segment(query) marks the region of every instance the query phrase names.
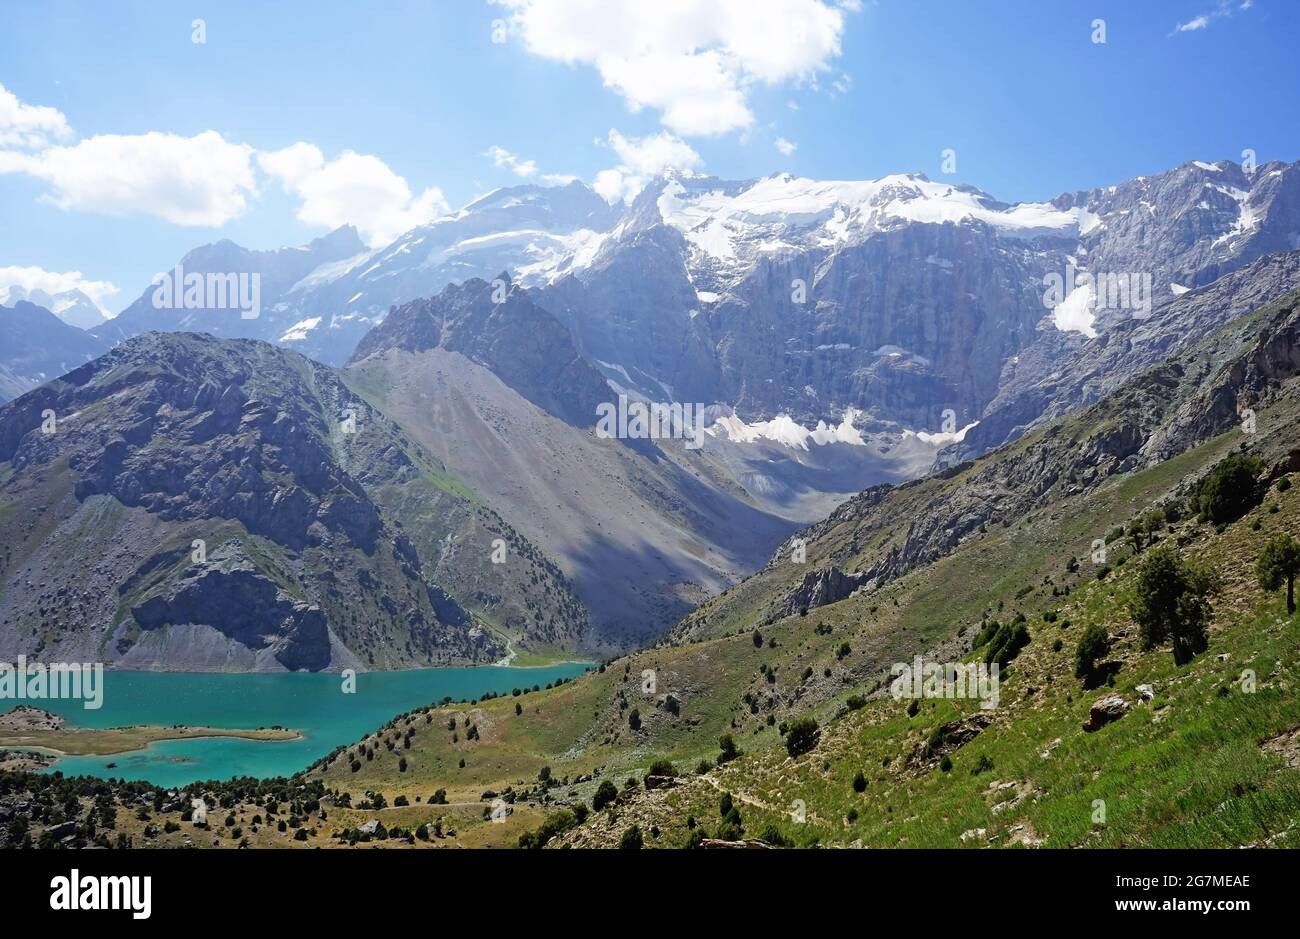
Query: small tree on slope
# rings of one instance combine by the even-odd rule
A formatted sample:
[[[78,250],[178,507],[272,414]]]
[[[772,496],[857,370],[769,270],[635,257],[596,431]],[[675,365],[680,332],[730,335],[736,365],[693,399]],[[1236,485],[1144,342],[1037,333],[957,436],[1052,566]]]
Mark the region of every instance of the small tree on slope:
[[[1263,589],[1269,592],[1276,592],[1285,582],[1287,593],[1287,615],[1293,615],[1296,610],[1294,594],[1294,585],[1297,574],[1300,574],[1300,542],[1288,534],[1280,534],[1270,539],[1265,545],[1257,561],[1256,570],[1259,581]]]
[[[1133,618],[1138,625],[1143,647],[1149,649],[1172,639],[1175,662],[1179,665],[1185,664],[1207,647],[1206,629],[1211,613],[1209,598],[1217,589],[1217,580],[1211,572],[1186,563],[1171,545],[1165,544],[1151,550],[1141,562],[1130,607]]]

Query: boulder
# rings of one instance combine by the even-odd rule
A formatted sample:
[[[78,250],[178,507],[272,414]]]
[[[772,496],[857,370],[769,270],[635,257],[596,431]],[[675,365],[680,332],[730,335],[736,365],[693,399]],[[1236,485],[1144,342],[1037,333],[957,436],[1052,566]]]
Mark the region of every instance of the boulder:
[[[1089,719],[1081,725],[1086,732],[1093,732],[1105,725],[1121,718],[1130,708],[1130,704],[1122,697],[1118,695],[1107,695],[1094,702],[1090,709]]]

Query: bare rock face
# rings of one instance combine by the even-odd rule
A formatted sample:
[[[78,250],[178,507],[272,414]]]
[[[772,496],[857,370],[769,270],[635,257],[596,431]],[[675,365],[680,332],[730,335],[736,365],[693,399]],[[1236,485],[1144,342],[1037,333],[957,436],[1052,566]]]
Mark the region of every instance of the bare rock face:
[[[293,598],[257,570],[237,544],[223,546],[224,550],[208,564],[191,567],[182,578],[168,583],[164,593],[156,594],[131,609],[131,614],[142,629],[151,630],[173,625],[205,625],[217,630],[255,652],[266,650],[287,670],[322,670],[330,665],[331,653],[329,631],[321,608]]]
[[[1016,365],[1005,369],[1001,388],[980,417],[980,423],[942,455],[940,462],[946,464],[980,454],[1076,408],[1093,403],[1165,360],[1195,345],[1221,327],[1288,294],[1300,284],[1300,250],[1266,256],[1206,286],[1156,302],[1150,318],[1119,318],[1095,338],[1085,339],[1076,332],[1063,341],[1059,332],[1043,332],[1033,346],[1019,354]],[[1047,352],[1047,347],[1064,343],[1069,347]]]
[[[1129,702],[1120,695],[1107,695],[1094,702],[1091,707],[1088,720],[1083,723],[1083,729],[1087,732],[1094,732],[1107,724],[1118,720],[1124,716],[1130,708]]]
[[[0,652],[86,656],[136,668],[263,670],[463,664],[499,660],[505,650],[446,590],[426,577],[422,558],[398,524],[385,517],[383,495],[422,475],[414,450],[391,423],[350,391],[329,368],[264,343],[188,334],[151,333],[123,343],[114,350],[0,409],[0,497],[0,623]]]
[[[604,379],[576,350],[570,333],[554,316],[533,302],[528,292],[511,284],[509,272],[504,272],[492,283],[477,279],[447,287],[435,297],[413,301],[391,311],[383,323],[370,332],[358,345],[351,362],[356,363],[377,352],[393,349],[415,352],[438,348],[460,353],[492,370],[502,381],[538,407],[574,425],[585,426],[595,423],[597,404],[611,400],[612,393]]]
[[[793,615],[845,599],[855,590],[867,582],[866,576],[859,573],[845,573],[834,566],[808,572],[801,584],[789,593],[778,608],[776,614],[778,618]]]

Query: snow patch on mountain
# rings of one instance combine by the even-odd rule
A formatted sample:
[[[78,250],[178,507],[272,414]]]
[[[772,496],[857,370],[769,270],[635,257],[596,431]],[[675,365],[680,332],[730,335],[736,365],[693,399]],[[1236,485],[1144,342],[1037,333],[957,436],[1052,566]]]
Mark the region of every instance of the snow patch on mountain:
[[[319,316],[302,320],[293,325],[280,336],[279,342],[284,343],[302,341],[306,339],[309,332],[317,327],[323,318]]]
[[[673,178],[664,185],[655,204],[664,223],[678,229],[698,252],[721,263],[745,261],[758,254],[815,247],[832,248],[858,240],[870,234],[908,223],[936,224],[982,222],[1008,237],[1031,238],[1039,236],[1076,237],[1082,229],[1092,230],[1103,222],[1085,209],[1063,211],[1048,203],[1021,203],[1006,207],[977,190],[929,180],[921,174],[893,175],[866,181],[820,181],[780,174],[745,185],[696,183]]]
[[[751,443],[761,440],[770,440],[792,449],[809,450],[809,442],[822,446],[834,443],[841,443],[857,446],[866,446],[867,442],[853,423],[863,414],[852,407],[845,411],[841,424],[832,426],[821,420],[814,429],[804,427],[784,413],[770,420],[751,423],[746,422],[733,413],[721,416],[706,431],[714,436],[724,434],[730,441],[740,443]]]
[[[925,443],[936,446],[944,446],[963,441],[967,433],[979,424],[978,419],[960,429],[952,432],[935,432],[904,430],[903,434],[904,438],[916,438]]]

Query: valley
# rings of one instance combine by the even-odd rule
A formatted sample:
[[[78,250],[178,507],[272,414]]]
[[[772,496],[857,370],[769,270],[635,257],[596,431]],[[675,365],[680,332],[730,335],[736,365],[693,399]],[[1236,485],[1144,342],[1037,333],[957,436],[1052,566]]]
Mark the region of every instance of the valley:
[[[1295,164],[1269,164],[1250,182],[1231,164],[1194,163],[1122,187],[1194,225],[1195,247],[1151,253],[1161,228],[1130,229],[1131,197],[1100,191],[1015,207],[913,174],[855,183],[664,176],[623,209],[600,209],[581,185],[505,189],[365,262],[392,268],[366,314],[314,346],[294,304],[368,286],[346,231],[295,252],[248,253],[228,242],[185,255],[185,269],[242,258],[265,274],[264,313],[222,336],[225,311],[192,310],[163,332],[142,329],[158,311],[141,303],[112,322],[111,348],[17,395],[0,414],[0,656],[107,663],[105,710],[48,702],[65,726],[0,734],[0,748],[35,753],[0,772],[0,794],[54,797],[71,778],[100,779],[95,812],[121,806],[112,838],[50,814],[8,839],[174,846],[702,846],[1294,846],[1295,620],[1254,582],[1260,545],[1298,528],[1290,477],[1300,470],[1300,345],[1296,309],[1300,254],[1276,239],[1292,221]],[[1131,609],[1143,569],[1168,553],[1215,570],[1206,642],[1175,665],[1165,644],[1143,640]],[[1038,281],[1084,253],[1119,270],[1149,268],[1156,301],[1138,318],[1099,308],[1088,323],[1042,308]],[[970,699],[891,696],[891,668],[913,660],[1001,664],[1000,705],[986,712]],[[687,402],[703,416],[701,435],[600,433],[602,408]],[[441,252],[478,250],[481,235],[524,223],[556,226],[544,254],[504,237],[473,267],[403,267],[425,237]],[[1207,480],[1244,458],[1243,511],[1217,520],[1203,509]],[[1224,178],[1258,224],[1242,227],[1226,203],[1192,211],[1187,202]],[[1104,681],[1075,673],[1084,640],[1105,648]],[[184,818],[194,798],[222,808],[217,819]],[[27,329],[50,329],[51,312],[23,307]]]

